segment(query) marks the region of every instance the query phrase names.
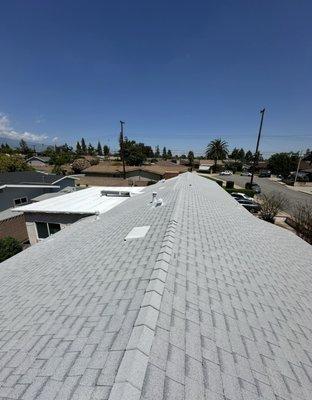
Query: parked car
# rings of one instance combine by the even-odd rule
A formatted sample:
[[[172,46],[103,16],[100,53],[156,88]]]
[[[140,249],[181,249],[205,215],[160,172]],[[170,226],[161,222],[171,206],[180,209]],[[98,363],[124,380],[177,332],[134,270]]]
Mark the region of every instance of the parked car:
[[[256,202],[245,199],[236,198],[237,202],[241,204],[244,208],[253,213],[259,212],[261,209],[261,208],[260,204],[256,203]]]
[[[219,175],[227,175],[228,176],[233,174],[232,171],[226,170],[225,171],[221,171]]]
[[[261,189],[259,185],[255,183],[254,182],[251,186],[250,182],[248,182],[245,184],[245,188],[248,189],[250,189],[254,191],[256,194],[260,194],[261,193]]]
[[[253,201],[253,198],[246,195],[246,194],[238,192],[233,192],[235,193],[231,193],[231,196],[235,198],[249,200],[249,201]]]
[[[260,170],[259,177],[271,177],[271,171],[267,170],[262,170],[261,172]]]
[[[243,171],[243,173],[242,171],[240,175],[242,176],[246,176],[250,177],[252,175],[251,172],[245,171]]]

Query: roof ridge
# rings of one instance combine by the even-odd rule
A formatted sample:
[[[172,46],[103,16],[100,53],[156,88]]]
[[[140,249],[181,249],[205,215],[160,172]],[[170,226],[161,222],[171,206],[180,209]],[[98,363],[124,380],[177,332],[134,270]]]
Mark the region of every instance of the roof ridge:
[[[179,205],[181,201],[181,190],[179,190],[176,201],[163,238],[162,244],[152,271],[135,323],[124,354],[116,374],[115,380],[110,393],[109,400],[117,400],[140,399],[145,375],[147,370],[148,362],[156,329],[156,325],[158,320],[162,298],[168,273],[168,269],[173,252],[173,248],[175,240],[176,227],[180,216],[179,209]],[[175,188],[181,183],[182,177],[181,175],[173,187]]]

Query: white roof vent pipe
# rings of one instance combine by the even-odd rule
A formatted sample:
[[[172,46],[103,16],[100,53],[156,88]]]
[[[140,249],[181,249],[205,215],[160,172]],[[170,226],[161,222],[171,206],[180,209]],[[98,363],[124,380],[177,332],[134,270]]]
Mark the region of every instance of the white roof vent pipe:
[[[163,205],[163,201],[162,199],[157,197],[157,192],[153,192],[152,195],[152,200],[151,202],[154,207],[157,207]]]

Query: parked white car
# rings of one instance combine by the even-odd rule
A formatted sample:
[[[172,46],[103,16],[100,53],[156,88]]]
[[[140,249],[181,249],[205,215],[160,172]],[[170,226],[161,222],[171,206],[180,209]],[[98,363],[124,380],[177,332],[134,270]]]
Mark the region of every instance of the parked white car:
[[[249,178],[252,174],[252,173],[247,171],[243,171],[243,173],[242,171],[240,175],[243,176],[249,176]]]
[[[224,175],[222,176],[226,175],[229,176],[227,175],[232,175],[233,174],[232,171],[227,170],[225,171],[220,172],[219,176],[220,175]]]
[[[251,201],[255,200],[251,197],[250,197],[243,193],[239,192],[233,192],[232,191],[231,196],[235,198],[243,199]]]

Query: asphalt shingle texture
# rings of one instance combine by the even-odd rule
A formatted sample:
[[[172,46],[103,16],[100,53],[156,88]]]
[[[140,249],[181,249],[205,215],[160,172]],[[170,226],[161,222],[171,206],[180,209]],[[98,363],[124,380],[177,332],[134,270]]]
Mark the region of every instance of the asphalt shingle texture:
[[[153,399],[180,400],[279,400],[312,399],[312,308],[311,297],[312,275],[312,247],[291,233],[257,219],[250,214],[214,183],[204,178],[188,173],[149,188],[146,193],[135,197],[102,215],[82,220],[1,264],[0,277],[0,399],[70,399],[149,400]],[[148,225],[150,229],[143,239],[123,240],[133,227]],[[163,206],[154,207],[150,202],[155,189],[163,200]]]

